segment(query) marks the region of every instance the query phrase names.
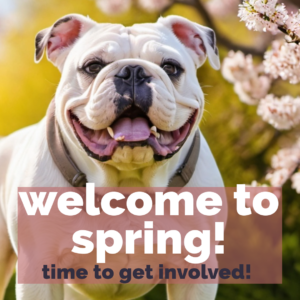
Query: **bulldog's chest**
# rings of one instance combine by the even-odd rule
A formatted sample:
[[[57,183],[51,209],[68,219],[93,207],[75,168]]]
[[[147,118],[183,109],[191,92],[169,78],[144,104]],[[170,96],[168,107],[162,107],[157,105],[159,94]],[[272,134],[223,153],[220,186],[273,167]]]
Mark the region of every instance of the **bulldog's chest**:
[[[143,295],[151,290],[155,285],[145,284],[98,284],[80,284],[78,285],[71,285],[71,288],[87,297],[86,299],[117,300],[128,300],[135,299]]]

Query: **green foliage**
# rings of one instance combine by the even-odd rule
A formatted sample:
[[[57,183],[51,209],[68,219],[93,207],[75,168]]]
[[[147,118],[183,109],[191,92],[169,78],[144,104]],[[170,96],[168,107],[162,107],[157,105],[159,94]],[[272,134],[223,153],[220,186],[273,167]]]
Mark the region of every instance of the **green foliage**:
[[[12,277],[8,287],[6,291],[6,294],[4,300],[12,300],[16,299],[15,294],[15,284],[16,278],[15,273],[13,277]]]

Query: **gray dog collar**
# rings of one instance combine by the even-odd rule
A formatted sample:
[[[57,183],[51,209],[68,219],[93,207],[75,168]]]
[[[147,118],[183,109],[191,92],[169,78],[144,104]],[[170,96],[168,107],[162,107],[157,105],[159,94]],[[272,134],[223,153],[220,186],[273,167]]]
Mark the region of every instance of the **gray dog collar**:
[[[72,187],[85,187],[88,181],[85,173],[82,173],[71,157],[69,152],[64,143],[61,134],[60,129],[55,117],[55,102],[53,98],[50,104],[47,113],[47,123],[46,127],[47,141],[51,155],[56,165],[64,177]],[[197,164],[200,148],[200,136],[199,131],[196,131],[192,145],[186,157],[184,162],[169,182],[169,187],[183,187],[189,182],[195,170]]]

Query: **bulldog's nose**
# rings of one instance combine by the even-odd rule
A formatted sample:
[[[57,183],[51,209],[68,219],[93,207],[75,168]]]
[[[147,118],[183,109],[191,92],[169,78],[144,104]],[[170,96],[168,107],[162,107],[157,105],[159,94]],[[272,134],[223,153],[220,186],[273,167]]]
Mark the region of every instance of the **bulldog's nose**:
[[[143,67],[138,65],[134,66],[129,65],[123,67],[116,76],[116,77],[121,78],[124,80],[122,81],[130,85],[135,84],[139,84],[143,83],[145,79],[149,78],[151,76],[147,76]]]
[[[145,70],[142,66],[138,65],[129,65],[122,67],[120,71],[115,75],[114,82],[117,94],[120,95],[113,101],[116,106],[116,115],[121,115],[124,111],[133,106],[139,107],[144,113],[148,113],[149,109],[152,104],[152,92],[151,88],[149,84],[151,81],[151,77],[146,74]]]

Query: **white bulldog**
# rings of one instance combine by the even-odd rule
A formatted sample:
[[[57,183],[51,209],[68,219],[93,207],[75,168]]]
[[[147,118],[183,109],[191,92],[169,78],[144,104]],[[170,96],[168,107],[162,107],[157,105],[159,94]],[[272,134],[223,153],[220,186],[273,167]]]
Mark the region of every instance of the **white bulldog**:
[[[197,80],[196,71],[203,64],[207,56],[212,67],[218,69],[220,65],[214,32],[209,28],[199,25],[179,16],[170,16],[163,18],[152,24],[139,24],[127,27],[117,24],[99,24],[84,16],[72,14],[61,18],[53,26],[42,31],[36,36],[36,50],[35,61],[40,62],[45,48],[49,60],[61,70],[62,76],[54,99],[56,123],[69,156],[89,181],[100,187],[137,186],[166,187],[187,159],[193,144],[195,134],[199,133],[198,125],[202,116],[204,104],[204,96]],[[17,254],[17,187],[67,187],[71,185],[63,175],[50,152],[46,137],[47,123],[44,118],[40,123],[21,130],[0,140],[0,246],[0,298],[3,299],[5,290],[15,266]],[[107,300],[116,299],[121,300],[137,298],[148,292],[154,285],[101,285],[81,287],[79,292],[62,285],[16,285],[17,300],[96,299]],[[210,150],[202,134],[201,143],[195,170],[188,180],[186,186],[203,187],[223,187],[222,179]],[[168,300],[214,300],[216,292],[217,285],[167,285]]]

